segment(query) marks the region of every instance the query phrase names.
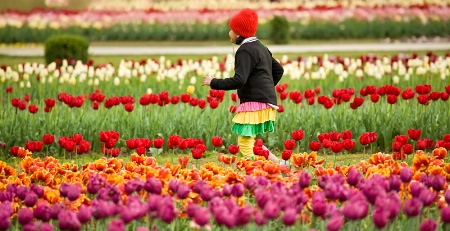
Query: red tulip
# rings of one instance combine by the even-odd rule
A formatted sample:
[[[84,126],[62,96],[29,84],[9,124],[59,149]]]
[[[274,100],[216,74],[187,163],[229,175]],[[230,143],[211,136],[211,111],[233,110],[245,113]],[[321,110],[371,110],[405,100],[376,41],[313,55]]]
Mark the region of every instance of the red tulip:
[[[206,101],[204,100],[200,100],[198,101],[198,105],[201,109],[205,109],[206,107]]]
[[[237,98],[237,94],[235,93],[231,93],[231,97],[232,101],[236,102]]]
[[[392,143],[392,151],[395,152],[400,152],[402,145],[402,143],[396,141]]]
[[[94,110],[98,110],[99,106],[99,103],[96,101],[92,103],[92,107]]]
[[[398,135],[397,137],[396,135],[394,139],[397,143],[398,141],[401,145],[405,145],[408,141],[408,136],[404,135]]]
[[[416,92],[421,95],[425,95],[428,94],[431,90],[431,85],[425,84],[423,85],[417,85],[415,88]]]
[[[328,99],[328,97],[323,95],[322,95],[318,97],[318,103],[320,104],[324,104]]]
[[[418,102],[423,105],[428,105],[429,103],[428,96],[426,95],[419,95],[417,98]]]
[[[441,100],[446,101],[449,99],[449,94],[445,92],[441,92],[440,96],[441,98]]]
[[[178,135],[171,135],[168,140],[168,147],[171,149],[177,148],[177,147],[181,140],[181,137]]]
[[[149,95],[144,95],[140,97],[139,101],[140,105],[145,106],[149,105],[150,103],[150,99]]]
[[[212,99],[214,100],[211,100],[210,104],[210,108],[215,109],[219,106],[219,101]]]
[[[450,134],[447,134],[443,135],[443,140],[446,142],[450,142]]]
[[[211,142],[212,140],[212,145],[216,147],[221,147],[223,142],[223,138],[217,136],[213,136],[215,137],[212,137]]]
[[[135,145],[135,139],[128,139],[130,140],[126,140],[126,144],[129,149],[134,149],[138,147],[136,146]]]
[[[304,94],[305,98],[309,98],[307,99],[314,97],[315,97],[316,94],[315,91],[308,89],[306,90],[305,90]]]
[[[416,145],[416,149],[421,150],[425,150],[427,147],[427,142],[426,138],[422,139],[421,139],[417,141]]]
[[[120,152],[119,148],[114,148],[110,150],[111,156],[114,157],[118,157],[120,153]]]
[[[279,92],[279,96],[280,100],[285,100],[287,98],[288,94],[288,93],[284,91],[280,93]]]
[[[145,147],[139,147],[137,148],[136,149],[136,153],[139,155],[145,155],[146,151]]]
[[[185,93],[183,94],[181,94],[181,101],[184,103],[189,103],[190,101],[190,95]]]
[[[345,93],[341,95],[341,99],[345,102],[349,102],[352,96],[346,93]]]
[[[349,130],[344,130],[346,131],[342,131],[340,135],[342,139],[343,140],[352,139],[352,132]]]
[[[277,111],[280,113],[284,112],[284,106],[280,104],[280,105],[277,106],[279,107]]]
[[[69,141],[64,142],[64,148],[67,152],[71,152],[75,150],[76,146],[76,143],[70,140],[67,140]]]
[[[37,113],[38,109],[39,108],[35,105],[31,104],[32,105],[29,105],[28,109],[30,113],[34,114]]]
[[[291,136],[293,140],[297,141],[301,141],[304,137],[304,133],[302,129],[298,129],[300,130],[297,130],[293,132],[291,132]]]
[[[286,140],[284,143],[284,145],[285,149],[292,150],[296,147],[296,143],[295,140],[289,139],[290,140]]]
[[[417,141],[420,137],[422,132],[421,131],[420,129],[411,129],[413,128],[410,129],[407,131],[410,139]]]
[[[315,101],[315,99],[316,98],[312,97],[307,99],[307,103],[310,105],[314,105]]]
[[[71,138],[73,142],[78,145],[83,139],[83,136],[80,134],[76,134],[72,135],[72,138]]]
[[[134,104],[130,103],[128,103],[124,105],[125,110],[128,112],[132,112],[134,109]]]
[[[404,100],[408,100],[413,98],[415,96],[415,92],[409,88],[408,88],[404,90],[401,95]]]
[[[201,159],[203,155],[203,151],[200,149],[195,148],[191,150],[192,156],[194,159]]]
[[[13,89],[10,85],[9,87],[6,88],[6,93],[12,93]]]
[[[178,96],[172,96],[170,102],[171,100],[171,104],[178,104],[179,100],[180,100]]]
[[[321,133],[323,134],[319,134],[318,137],[319,140],[322,144],[325,139],[330,139],[329,136],[329,134],[327,133]]]
[[[19,99],[18,106],[19,110],[25,110],[26,108],[26,101],[20,100]]]
[[[19,105],[20,100],[21,102],[20,98],[12,98],[11,102],[13,107],[18,107]]]
[[[326,109],[329,109],[333,107],[334,103],[330,100],[329,99],[325,101],[324,104],[323,104]]]
[[[441,95],[440,92],[431,92],[429,96],[430,99],[434,101],[439,100]]]
[[[397,96],[395,95],[388,95],[387,100],[388,103],[391,104],[395,104],[397,101]]]
[[[231,105],[229,110],[231,113],[235,113],[237,110],[236,106],[232,105],[232,107]]]
[[[49,145],[53,143],[54,142],[54,138],[56,138],[52,135],[50,134],[44,134],[42,139],[43,139],[44,144]]]
[[[406,158],[406,156],[404,152],[393,152],[393,159],[396,160],[405,160]]]
[[[182,139],[179,144],[178,147],[179,149],[184,150],[188,148],[189,148],[189,141],[186,139]]]
[[[363,145],[367,145],[371,143],[370,136],[367,134],[365,133],[361,135],[360,138],[360,144]]]
[[[282,155],[282,159],[286,161],[290,160],[291,156],[293,151],[291,150],[283,150]]]
[[[342,151],[343,147],[342,143],[340,142],[332,142],[331,145],[330,149],[331,147],[331,149],[334,153],[338,153]]]
[[[309,148],[312,150],[310,151],[319,151],[321,148],[321,143],[317,141],[313,141],[315,140],[311,141],[309,144]]]
[[[328,133],[329,135],[329,139],[332,141],[338,141],[341,137],[340,138],[340,133],[339,133],[335,131],[332,131]]]
[[[12,156],[17,156],[18,154],[19,148],[21,147],[17,146],[14,146],[10,148],[10,152]]]
[[[169,99],[169,93],[166,91],[161,91],[159,94],[159,98],[161,101],[165,101],[165,100]]]
[[[153,140],[153,144],[154,148],[159,149],[163,147],[164,143],[165,142],[163,138],[159,137],[160,138],[157,138]]]
[[[448,86],[445,86],[445,92],[448,94],[450,94],[450,85],[446,85]]]
[[[239,147],[239,146],[232,144],[228,147],[228,149],[229,153],[235,155],[233,154],[237,154],[238,153],[240,148]]]
[[[31,101],[30,100],[30,95],[29,94],[25,94],[24,96],[24,100],[27,102]]]
[[[414,150],[413,145],[409,144],[406,144],[402,146],[402,149],[405,154],[412,154]]]
[[[356,142],[350,139],[346,139],[342,141],[342,145],[343,149],[347,150],[348,151],[352,150],[356,144]]]
[[[45,107],[44,110],[44,112],[48,113],[52,111],[52,108],[50,107]]]
[[[77,154],[81,154],[86,153],[89,151],[90,147],[90,142],[86,141],[87,140],[82,140],[77,147]]]
[[[315,94],[320,94],[321,92],[321,88],[319,86],[314,89]]]
[[[47,107],[51,108],[55,106],[56,101],[53,99],[49,98],[45,100],[44,100],[46,107]]]

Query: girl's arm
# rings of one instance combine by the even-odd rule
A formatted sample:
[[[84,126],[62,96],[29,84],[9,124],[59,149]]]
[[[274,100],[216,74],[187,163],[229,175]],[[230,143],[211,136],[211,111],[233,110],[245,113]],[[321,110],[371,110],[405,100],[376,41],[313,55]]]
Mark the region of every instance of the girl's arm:
[[[250,55],[247,51],[243,50],[236,53],[235,64],[235,73],[234,77],[230,78],[222,79],[217,79],[213,78],[210,83],[211,88],[217,90],[231,90],[238,89],[242,88],[245,84],[252,70],[256,64]]]

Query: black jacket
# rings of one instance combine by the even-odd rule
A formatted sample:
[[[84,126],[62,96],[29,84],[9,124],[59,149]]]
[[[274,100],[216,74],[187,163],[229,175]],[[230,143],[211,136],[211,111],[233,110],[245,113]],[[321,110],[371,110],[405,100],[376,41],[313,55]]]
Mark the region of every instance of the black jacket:
[[[236,89],[241,103],[253,101],[254,102],[258,102],[269,103],[277,106],[277,96],[275,90],[275,86],[281,78],[284,72],[284,70],[280,64],[272,56],[271,52],[262,44],[258,41],[251,42],[242,44],[237,51],[235,57],[235,73],[234,77],[223,79],[213,79],[210,85],[212,89],[221,90],[231,90]]]

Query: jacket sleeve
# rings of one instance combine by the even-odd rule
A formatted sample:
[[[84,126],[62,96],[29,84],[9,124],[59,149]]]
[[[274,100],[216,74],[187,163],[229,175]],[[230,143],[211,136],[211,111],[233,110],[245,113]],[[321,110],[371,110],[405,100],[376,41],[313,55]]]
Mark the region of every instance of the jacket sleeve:
[[[275,85],[277,85],[283,75],[284,71],[284,70],[280,63],[272,57],[272,73],[274,84]]]
[[[232,78],[218,79],[214,78],[210,83],[211,89],[220,90],[230,90],[239,89],[243,87],[246,83],[249,76],[252,70],[256,64],[253,59],[247,51],[243,50],[237,52],[235,58],[235,74]]]

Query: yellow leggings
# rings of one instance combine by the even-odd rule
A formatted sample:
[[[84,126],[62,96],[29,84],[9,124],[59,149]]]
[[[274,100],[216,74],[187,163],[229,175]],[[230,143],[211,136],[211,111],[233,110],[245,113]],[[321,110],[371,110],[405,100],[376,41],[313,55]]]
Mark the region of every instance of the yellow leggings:
[[[238,135],[238,144],[240,151],[244,157],[249,158],[253,158],[254,156],[253,150],[255,139],[255,137],[246,136],[242,136]]]

